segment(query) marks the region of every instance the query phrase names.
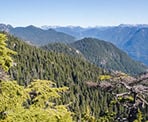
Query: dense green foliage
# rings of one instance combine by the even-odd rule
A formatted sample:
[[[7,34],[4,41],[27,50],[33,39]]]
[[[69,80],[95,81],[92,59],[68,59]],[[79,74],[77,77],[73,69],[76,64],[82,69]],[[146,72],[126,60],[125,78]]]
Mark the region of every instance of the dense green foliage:
[[[81,59],[73,57],[59,53],[57,53],[45,51],[39,48],[28,45],[22,41],[18,40],[18,39],[11,36],[9,36],[9,40],[8,45],[9,47],[17,52],[17,53],[18,54],[13,57],[16,64],[10,71],[11,76],[15,79],[19,79],[19,84],[23,85],[27,85],[30,81],[32,78],[41,79],[48,79],[56,81],[59,87],[62,83],[67,84],[70,82],[76,82],[80,81],[82,82],[86,80],[97,80],[98,75],[102,72],[102,70],[87,62]]]
[[[147,68],[141,64],[133,60],[125,53],[116,47],[112,44],[107,42],[92,38],[85,38],[83,39],[73,43],[72,46],[79,50],[85,57],[86,59],[95,64],[104,68],[116,70],[124,72],[132,75],[140,73],[145,72]]]
[[[41,122],[39,121],[46,122],[65,122],[67,121],[72,122],[72,113],[68,111],[68,109],[63,105],[57,105],[54,101],[55,99],[60,98],[60,95],[68,89],[67,87],[55,88],[54,89],[55,83],[52,82],[47,80],[35,80],[32,82],[26,87],[18,85],[18,83],[14,81],[7,81],[10,79],[4,79],[5,72],[9,69],[12,64],[12,60],[10,56],[10,54],[14,54],[15,52],[7,48],[6,45],[5,41],[6,39],[6,35],[2,34],[0,34],[0,45],[1,43],[0,51],[1,55],[0,56],[0,103],[0,122],[27,122],[25,121],[32,122]]]
[[[67,54],[68,55],[81,58],[86,59],[92,63],[93,63],[99,66],[100,67],[106,68],[110,70],[111,69],[125,72],[133,75],[136,74],[140,73],[145,72],[147,68],[143,65],[137,62],[136,62],[129,57],[122,51],[110,43],[106,42],[91,38],[86,38],[81,40],[80,40],[70,45],[68,45],[60,43],[51,43],[42,47],[42,48],[47,50],[50,51]]]
[[[91,111],[95,116],[99,117],[99,114],[98,114],[100,110],[99,106],[101,105],[103,107],[100,102],[95,102],[99,100],[100,93],[96,90],[89,89],[84,82],[89,80],[92,81],[97,81],[98,79],[99,74],[102,74],[102,70],[87,62],[81,59],[58,53],[56,53],[45,51],[41,49],[31,46],[28,45],[22,41],[18,40],[18,39],[11,36],[9,36],[9,40],[10,40],[8,43],[9,47],[17,52],[17,55],[14,56],[14,61],[16,64],[16,66],[12,67],[9,73],[13,79],[17,80],[20,85],[24,85],[26,86],[30,83],[31,79],[45,79],[53,81],[55,81],[58,87],[61,86],[65,86],[69,87],[69,94],[61,96],[64,98],[62,101],[56,101],[56,102],[64,104],[68,104],[70,102],[72,103],[70,107],[71,111],[75,112],[76,113],[76,117],[74,118],[80,119],[83,112],[85,112],[86,106],[90,105]]]
[[[15,52],[7,48],[6,45],[7,45],[5,41],[6,41],[6,35],[2,34],[0,34],[0,68],[1,68],[6,71],[8,71],[8,70],[12,65],[12,60],[10,56],[10,55],[15,54]]]
[[[19,86],[16,82],[8,81],[4,81],[0,82],[1,89],[0,98],[0,122],[42,122],[64,122],[69,121],[67,122],[72,122],[72,119],[71,114],[66,108],[66,106],[62,105],[57,105],[57,104],[53,102],[53,100],[60,97],[59,94],[60,93],[64,92],[67,88],[53,88],[54,84],[50,81],[42,80],[35,80],[27,87]]]
[[[69,45],[62,43],[49,43],[48,45],[42,46],[42,50],[43,49],[50,51],[56,52],[59,53],[63,53],[74,57],[81,58],[85,59],[83,55],[84,54],[80,54],[82,53],[80,52],[74,48]]]
[[[9,39],[8,44],[9,48],[15,50],[18,54],[13,57],[16,64],[17,65],[10,69],[9,73],[13,79],[17,80],[20,85],[22,85],[26,86],[26,88],[30,87],[30,83],[34,78],[37,79],[45,79],[49,80],[54,81],[58,87],[65,86],[69,87],[69,92],[65,93],[67,94],[62,94],[62,99],[55,99],[54,102],[58,104],[67,104],[71,102],[70,106],[69,107],[70,110],[75,113],[74,116],[74,120],[81,120],[93,122],[94,121],[105,122],[109,121],[113,121],[110,113],[108,113],[109,110],[112,111],[114,110],[116,113],[117,109],[116,106],[112,107],[110,107],[110,103],[113,97],[111,94],[105,91],[101,91],[101,89],[98,89],[90,88],[86,85],[86,81],[92,81],[96,82],[100,80],[100,75],[107,72],[99,68],[98,68],[91,64],[81,59],[69,56],[64,54],[51,52],[46,51],[39,48],[28,45],[17,38],[13,37],[14,36],[9,36],[8,41]],[[116,93],[123,89],[115,89]],[[40,87],[41,89],[41,93],[44,88],[45,87]],[[121,106],[120,110],[124,110],[123,106]],[[40,98],[36,97],[37,102]],[[41,98],[41,100],[40,102],[43,103]],[[108,79],[108,75],[106,75],[107,77]],[[145,115],[144,118],[146,117]]]

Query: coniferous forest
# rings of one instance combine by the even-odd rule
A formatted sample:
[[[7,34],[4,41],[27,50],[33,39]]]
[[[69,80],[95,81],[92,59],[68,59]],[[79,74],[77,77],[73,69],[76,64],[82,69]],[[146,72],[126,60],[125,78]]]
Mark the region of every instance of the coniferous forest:
[[[134,77],[119,71],[108,70],[107,68],[101,68],[97,65],[94,64],[89,61],[81,54],[77,56],[66,53],[47,50],[28,44],[22,40],[6,33],[1,33],[0,36],[0,122],[44,122],[69,122],[73,121],[92,122],[120,122],[124,121],[135,122],[145,122],[148,118],[148,105],[147,101],[148,99],[147,94],[148,90],[147,85],[147,73],[143,74],[142,76],[138,75]]]

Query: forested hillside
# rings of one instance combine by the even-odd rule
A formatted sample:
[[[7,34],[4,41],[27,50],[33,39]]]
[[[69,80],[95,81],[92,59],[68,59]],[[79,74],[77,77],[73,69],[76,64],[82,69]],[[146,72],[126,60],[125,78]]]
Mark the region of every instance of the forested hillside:
[[[64,54],[50,52],[28,45],[22,41],[12,36],[9,36],[9,40],[8,45],[9,47],[17,52],[17,54],[14,58],[14,62],[16,66],[12,67],[9,73],[13,79],[17,80],[20,85],[24,85],[27,86],[33,78],[34,79],[47,79],[53,81],[55,81],[58,87],[61,86],[68,86],[70,91],[68,95],[64,96],[63,95],[64,99],[63,101],[58,101],[58,103],[63,103],[65,104],[71,102],[71,105],[70,110],[76,113],[76,117],[74,118],[80,119],[82,116],[83,112],[85,112],[88,105],[91,109],[91,110],[96,117],[99,117],[99,113],[100,109],[96,108],[99,107],[101,103],[96,101],[100,100],[99,99],[98,97],[100,93],[96,90],[89,89],[85,84],[85,81],[92,81],[96,82],[98,79],[99,75],[103,72],[102,70],[87,62],[77,58],[64,55]],[[104,99],[103,97],[102,100]],[[93,107],[96,106],[98,107]]]
[[[26,89],[39,90],[38,95],[40,96],[32,100],[35,100],[32,105],[34,106],[34,102],[38,104],[35,105],[41,105],[39,101],[43,99],[41,98],[46,98],[39,95],[47,88],[43,87],[39,88],[41,84],[46,86],[46,82],[42,79],[48,80],[54,81],[56,86],[59,87],[67,86],[70,89],[64,94],[60,94],[62,99],[56,99],[52,101],[57,104],[69,104],[69,109],[73,114],[73,120],[90,121],[96,121],[100,122],[105,121],[105,122],[110,121],[114,122],[114,116],[117,113],[108,113],[108,111],[114,111],[119,113],[118,109],[123,113],[124,107],[120,105],[120,109],[116,106],[110,106],[113,98],[111,92],[104,91],[99,88],[95,89],[97,88],[89,87],[94,85],[94,83],[99,83],[106,78],[108,79],[112,78],[114,73],[108,72],[93,65],[85,61],[85,60],[69,56],[62,53],[49,52],[36,47],[31,46],[22,41],[17,38],[12,36],[8,36],[8,47],[13,50],[17,52],[17,54],[13,56],[13,67],[9,71],[10,78],[18,81],[18,84],[25,86]],[[18,90],[14,88],[22,89],[23,88],[17,85],[13,86],[10,81],[7,87],[12,87],[10,88],[16,92],[13,92],[17,94]],[[144,116],[144,120],[146,121],[147,115],[143,113],[147,113],[147,107],[142,111]],[[126,91],[122,87],[119,89],[115,87],[115,92]],[[34,116],[32,112],[32,116],[36,117],[40,117],[36,121],[43,117],[36,114]],[[19,97],[20,102],[22,100],[19,96],[19,92],[15,98],[16,99]],[[41,79],[36,82],[30,82],[34,79]],[[109,83],[104,82],[106,87]],[[24,94],[28,95],[27,94],[25,88]],[[12,95],[5,91],[5,94]],[[126,116],[129,114],[124,112]],[[115,78],[120,80],[120,77]],[[60,120],[54,120],[59,122]],[[122,75],[127,77],[127,75]],[[87,83],[92,83],[88,85]],[[53,113],[54,117],[56,115]],[[115,81],[110,81],[113,82]],[[49,119],[51,118],[46,118]],[[64,118],[65,119],[65,115]]]
[[[76,41],[76,42],[70,44],[56,43],[50,43],[47,45],[41,47],[44,49],[50,51],[61,53],[63,53],[67,55],[79,58],[82,58],[100,67],[104,68],[108,70],[115,70],[124,72],[129,74],[134,75],[145,72],[147,69],[147,67],[140,63],[135,61],[129,57],[126,53],[122,51],[112,44],[111,43],[100,40],[93,38],[84,38],[84,39]]]
[[[118,47],[119,48],[125,51],[129,56],[138,61],[140,61],[148,65],[148,61],[147,60],[148,58],[146,52],[148,52],[147,44],[148,40],[147,36],[148,30],[148,25],[143,24],[139,25],[130,25],[122,24],[118,26],[111,26],[86,28],[76,27],[57,27],[52,29],[55,29],[57,31],[69,34],[70,35],[72,35],[79,39],[81,39],[85,37],[91,37],[107,41],[112,43]],[[53,27],[48,27],[48,29],[51,28]]]
[[[147,45],[148,26],[146,25],[126,25],[122,24],[118,26],[114,26],[96,27],[90,27],[86,28],[71,26],[64,27],[56,26],[58,27],[46,26],[42,27],[44,28],[40,28],[30,25],[32,26],[22,27],[13,27],[10,25],[0,24],[0,31],[5,31],[26,41],[32,44],[38,45],[42,45],[42,46],[52,42],[72,43],[76,41],[76,39],[81,39],[87,37],[96,38],[98,39],[107,41],[112,43],[122,50],[126,52],[130,57],[147,65],[148,64],[147,59],[148,59],[147,54],[148,50]]]
[[[67,44],[61,43],[50,43],[48,44],[41,47],[41,48],[46,50],[54,52],[61,53],[74,57],[81,58],[85,59],[85,58],[82,53],[78,50]]]
[[[2,34],[0,34],[0,84],[0,122],[41,122],[39,121],[46,122],[55,122],[59,121],[60,122],[67,121],[71,122],[72,120],[72,114],[66,107],[66,105],[60,105],[55,103],[54,100],[56,99],[60,99],[60,95],[68,89],[67,87],[63,87],[57,88],[55,87],[55,83],[52,82],[47,80],[33,80],[33,82],[26,87],[18,85],[17,81],[13,81],[8,77],[7,72],[13,64],[13,61],[11,56],[16,54],[17,53],[13,51],[6,47],[6,39],[7,39],[6,35]]]
[[[122,51],[112,44],[111,43],[100,40],[93,38],[85,38],[83,39],[78,41],[71,44],[71,46],[75,48],[81,52],[88,61],[95,64],[100,67],[105,68],[109,70],[109,69],[121,71],[132,75],[138,74],[146,71],[147,67],[142,64],[135,61],[129,57],[126,53]]]

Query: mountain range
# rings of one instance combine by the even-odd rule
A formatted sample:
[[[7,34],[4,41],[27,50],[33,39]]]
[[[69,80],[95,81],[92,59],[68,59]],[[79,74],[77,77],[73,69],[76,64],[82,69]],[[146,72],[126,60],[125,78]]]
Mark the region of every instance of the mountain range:
[[[82,28],[80,27],[58,27],[58,26],[53,28],[54,29],[57,31],[66,33],[70,35],[74,36],[78,39],[81,39],[85,37],[91,37],[110,42],[116,45],[116,46],[124,51],[130,56],[134,59],[141,62],[146,63],[144,64],[148,65],[148,53],[147,55],[148,49],[148,29],[148,25],[126,25],[122,24],[118,26],[99,27]],[[49,28],[51,28],[53,27],[49,26]],[[47,26],[46,29],[48,28]],[[44,28],[45,30],[45,27]]]
[[[64,105],[73,113],[73,117],[74,121],[107,121],[110,116],[113,121],[117,118],[115,114],[121,113],[124,111],[123,117],[128,117],[129,114],[122,103],[119,107],[114,100],[114,94],[121,94],[121,91],[126,91],[119,82],[126,83],[130,83],[130,79],[133,79],[132,83],[138,84],[139,78],[137,83],[134,77],[129,76],[128,74],[133,75],[145,72],[147,68],[142,64],[131,59],[127,54],[117,47],[112,43],[99,39],[87,37],[81,39],[77,39],[62,32],[58,32],[52,29],[44,30],[33,26],[12,28],[14,27],[7,25],[1,26],[1,31],[7,31],[5,33],[7,37],[7,47],[11,50],[15,51],[17,53],[12,55],[13,65],[8,71],[9,79],[15,80],[22,87],[33,86],[34,84],[30,85],[34,79],[40,79],[41,84],[46,81],[41,82],[42,79],[54,81],[54,86],[61,87],[65,86],[68,87],[68,91],[65,93],[60,93],[61,99],[52,99],[53,107],[57,104],[60,105]],[[49,98],[45,95],[41,97],[42,91],[46,91],[47,87],[44,86],[39,92],[36,92],[36,88],[40,89],[40,85],[35,86],[35,90],[31,88],[30,90],[26,89],[31,94],[37,95],[37,97],[30,97],[33,100],[26,99],[20,105],[24,107],[23,109],[28,110],[30,109],[30,103],[36,104],[39,100],[35,98],[40,97],[41,98],[46,97],[47,101],[42,102],[43,104],[42,109],[47,110],[51,103]],[[147,86],[147,79],[143,81],[143,87],[139,83],[139,87],[130,86],[131,95],[127,100],[130,107],[132,102],[135,106],[134,99],[132,101],[131,99],[135,94],[137,90],[141,90],[144,86]],[[13,103],[14,99],[10,99],[16,94],[20,97],[25,92],[19,92],[18,88],[15,84],[15,86],[17,89],[8,96],[8,104],[9,100]],[[147,114],[148,110],[147,107],[144,107],[142,110],[143,121],[147,120],[148,116]],[[3,90],[9,91],[13,89],[11,86],[7,87],[6,85]],[[127,41],[124,45],[126,45],[130,49],[128,46],[136,42],[132,41],[131,42]],[[8,110],[8,115],[0,118],[2,121],[6,116],[9,120],[9,115],[13,117],[13,114],[9,114]],[[73,38],[65,41],[64,36],[66,35]],[[18,113],[17,117],[25,112],[18,112],[21,109],[17,109]],[[106,28],[100,28],[99,27],[100,31],[105,31],[108,27]],[[19,38],[23,38],[24,34],[27,39],[24,41]],[[26,118],[32,118],[31,113],[30,117],[27,111],[27,116]],[[121,101],[121,103],[126,99],[117,99],[117,101]],[[142,31],[137,31],[137,34],[141,35]],[[40,121],[44,120],[44,117],[42,118],[39,117]],[[2,54],[6,52],[1,49]],[[2,110],[7,110],[5,106]],[[21,35],[16,37],[15,36],[16,34]],[[97,83],[97,87],[93,86]],[[142,97],[143,92],[140,91]],[[6,94],[2,94],[5,98]],[[98,84],[103,87],[98,87]],[[116,87],[109,87],[113,85]],[[35,114],[34,117],[39,116]],[[41,40],[45,37],[44,41]],[[4,83],[9,83],[7,82],[1,82]],[[4,112],[2,111],[1,116]],[[56,36],[58,38],[56,41]],[[50,30],[52,30],[52,34]],[[36,40],[32,40],[32,38]],[[107,83],[107,79],[109,80]],[[106,88],[103,90],[102,88]],[[52,90],[48,91],[48,93]],[[141,102],[140,105],[141,108]]]
[[[57,87],[67,86],[69,89],[66,94],[61,94],[62,99],[53,100],[54,103],[67,105],[71,111],[75,113],[74,118],[75,121],[81,120],[88,109],[88,106],[90,111],[96,119],[99,119],[106,110],[110,108],[109,100],[113,97],[107,91],[103,91],[99,88],[96,89],[88,87],[87,84],[89,82],[93,83],[91,84],[101,83],[100,76],[107,76],[114,77],[114,72],[106,70],[102,68],[99,68],[83,59],[82,58],[74,57],[70,54],[64,54],[64,52],[60,53],[52,51],[47,51],[35,46],[28,44],[14,36],[8,35],[7,45],[9,49],[13,50],[18,53],[12,57],[15,64],[14,66],[10,68],[9,73],[11,79],[16,80],[19,84],[24,86],[28,86],[33,79],[41,79],[50,80],[55,82]],[[103,50],[106,56],[109,52],[112,47],[111,51],[116,50],[118,51],[111,53],[114,55],[119,56],[116,54],[120,52],[113,44],[103,41],[91,38],[85,38],[83,39],[71,44],[72,47],[78,48],[77,43],[81,47],[86,47],[82,49],[88,49],[92,44],[97,45],[96,47],[105,50]],[[117,76],[118,80],[125,80],[123,79],[119,79],[121,75],[126,78],[133,78],[123,73],[118,72]],[[147,107],[144,110],[145,115],[144,116],[146,119],[147,115]],[[56,50],[63,46],[61,45],[55,48]],[[138,67],[136,67],[136,64],[134,69],[138,71]],[[16,94],[20,95],[17,90]],[[106,81],[102,81],[102,83],[106,83]],[[116,109],[116,105],[115,107],[111,109]],[[6,87],[6,91],[7,89],[10,87]],[[119,89],[118,92],[123,89]],[[77,51],[76,49],[72,51]],[[36,103],[36,98],[34,102]],[[123,54],[123,58],[125,58],[124,56]],[[81,50],[84,52],[86,51]],[[40,91],[39,94],[40,97]],[[64,48],[65,50],[65,45]],[[122,56],[122,51],[121,54]],[[10,88],[11,90],[11,85]]]
[[[69,44],[55,43],[49,43],[49,44],[42,47],[42,48],[46,50],[51,51],[58,53],[61,53],[72,56],[72,57],[79,58],[83,59],[98,66],[98,67],[102,67],[104,69],[110,70],[121,71],[129,74],[132,75],[138,74],[146,71],[147,67],[142,64],[131,59],[126,53],[122,51],[111,43],[101,40],[93,38],[85,38]]]
[[[75,42],[77,40],[81,39],[85,37],[89,37],[96,38],[100,40],[104,40],[112,43],[119,48],[124,51],[131,57],[136,60],[148,65],[148,25],[122,25],[124,24],[117,26],[97,27],[93,27],[83,28],[78,26],[76,27],[71,26],[65,27],[60,27],[56,26],[56,27],[49,26],[45,26],[41,28],[35,27],[36,26],[19,27],[15,27],[15,28],[10,25],[0,24],[0,30],[8,32],[13,35],[18,37],[30,43],[35,45],[42,46],[52,42],[69,43]]]
[[[5,31],[15,36],[20,38],[20,39],[24,40],[29,43],[34,45],[38,45],[38,46],[47,44],[51,42],[60,42],[67,43],[72,42],[76,39],[74,37],[69,35],[62,32],[58,32],[52,29],[44,30],[40,28],[36,27],[32,25],[25,27],[17,27],[13,28],[12,26],[8,25],[0,24],[0,29],[1,31]]]
[[[137,74],[143,72],[146,67],[140,63],[137,62],[132,59],[124,52],[118,48],[113,44],[112,43],[101,40],[100,40],[93,38],[85,38],[81,40],[79,40],[77,41],[71,44],[71,45],[82,53],[86,59],[100,67],[107,69],[117,70],[120,71],[130,74]]]

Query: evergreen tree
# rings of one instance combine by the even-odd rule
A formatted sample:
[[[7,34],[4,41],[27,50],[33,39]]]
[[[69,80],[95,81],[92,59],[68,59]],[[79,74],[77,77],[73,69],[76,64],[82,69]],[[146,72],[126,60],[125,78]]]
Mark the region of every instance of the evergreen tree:
[[[55,122],[70,122],[72,121],[71,112],[68,111],[65,105],[57,105],[57,104],[53,102],[53,100],[60,97],[60,94],[64,92],[64,91],[68,89],[66,87],[60,88],[55,88],[52,86],[56,85],[53,82],[44,80],[34,80],[28,87],[24,88],[23,86],[19,86],[15,81],[5,81],[0,82],[1,89],[0,96],[0,122],[28,122]]]
[[[6,35],[0,33],[0,66],[3,70],[8,71],[8,69],[12,66],[12,62],[13,62],[11,57],[10,56],[11,54],[15,54],[15,52],[6,47],[7,45],[5,41],[7,40]]]
[[[5,82],[2,74],[9,70],[9,69],[12,65],[13,61],[10,56],[11,54],[15,54],[15,52],[7,48],[5,43],[6,37],[4,34],[0,34],[0,81],[0,122],[42,122],[67,122],[65,121],[71,122],[72,120],[71,112],[69,112],[65,105],[59,105],[54,102],[55,99],[60,98],[60,94],[61,94],[67,90],[67,87],[55,88],[55,83],[52,82],[47,80],[35,80],[30,84],[26,87],[18,85],[16,81],[6,81]]]

